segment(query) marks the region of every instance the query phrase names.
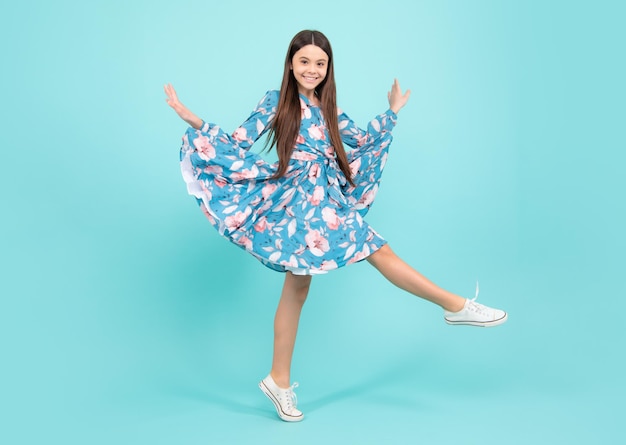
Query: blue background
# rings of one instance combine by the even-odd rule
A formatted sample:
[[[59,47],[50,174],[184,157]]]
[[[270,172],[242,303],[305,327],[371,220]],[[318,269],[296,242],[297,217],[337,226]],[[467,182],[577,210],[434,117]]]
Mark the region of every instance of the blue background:
[[[625,290],[625,115],[624,2],[614,1],[315,1],[214,2],[206,1],[32,1],[3,5],[0,21],[2,100],[0,177],[2,194],[0,307],[0,442],[8,444],[280,444],[617,443],[626,439],[621,422],[625,389],[623,306]],[[480,301],[509,310],[509,323],[494,330],[447,327],[439,308],[400,292],[364,262],[315,279],[301,322],[293,369],[305,422],[295,425],[281,423],[255,384],[270,370],[272,322],[282,278],[215,234],[185,190],[176,159],[185,125],[164,102],[163,83],[173,82],[183,102],[201,116],[231,130],[243,121],[266,90],[279,87],[286,46],[296,31],[317,28],[330,37],[335,53],[339,103],[361,127],[387,107],[386,94],[395,76],[413,95],[400,115],[380,194],[367,219],[402,257],[440,285],[470,297],[476,278],[482,283]]]

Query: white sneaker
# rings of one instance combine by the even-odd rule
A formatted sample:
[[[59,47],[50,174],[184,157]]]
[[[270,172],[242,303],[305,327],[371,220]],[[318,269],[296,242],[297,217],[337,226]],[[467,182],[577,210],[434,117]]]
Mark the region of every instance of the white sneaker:
[[[296,408],[297,404],[297,399],[293,390],[298,387],[298,383],[294,383],[291,387],[284,389],[277,386],[272,377],[269,375],[259,383],[259,387],[272,402],[276,408],[278,416],[283,420],[289,422],[297,422],[303,420],[303,413]]]
[[[478,283],[477,282],[475,298],[466,300],[464,307],[461,311],[456,312],[444,311],[444,318],[446,322],[451,325],[468,325],[484,327],[490,327],[499,325],[503,323],[507,320],[508,316],[505,311],[488,307],[476,302],[479,291]]]

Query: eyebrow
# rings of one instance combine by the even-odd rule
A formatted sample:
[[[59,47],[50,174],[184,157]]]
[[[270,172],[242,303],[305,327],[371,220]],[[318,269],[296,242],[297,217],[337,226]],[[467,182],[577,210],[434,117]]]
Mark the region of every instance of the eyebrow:
[[[309,58],[305,56],[300,56],[299,60],[309,60]],[[319,59],[315,62],[327,62],[327,59]]]

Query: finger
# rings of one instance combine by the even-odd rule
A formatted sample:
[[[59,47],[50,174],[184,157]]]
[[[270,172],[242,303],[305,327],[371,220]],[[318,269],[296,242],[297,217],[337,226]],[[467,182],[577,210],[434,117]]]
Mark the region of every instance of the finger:
[[[170,88],[168,91],[168,95],[171,101],[175,102],[179,102],[178,101],[177,95],[174,89],[170,87]]]

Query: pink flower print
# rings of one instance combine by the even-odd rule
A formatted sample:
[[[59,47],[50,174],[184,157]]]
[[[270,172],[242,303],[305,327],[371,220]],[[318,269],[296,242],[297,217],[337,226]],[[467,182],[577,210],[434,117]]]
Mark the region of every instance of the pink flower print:
[[[294,150],[292,153],[291,158],[296,160],[307,161],[311,161],[317,159],[318,156],[316,154],[310,153],[304,151],[300,151]]]
[[[366,144],[368,139],[366,134],[358,134],[360,135],[356,135],[355,138],[357,142],[357,147],[360,147]]]
[[[265,217],[261,217],[254,226],[254,230],[257,232],[262,232],[266,230],[267,226],[267,220]]]
[[[288,262],[284,260],[279,263],[282,265],[282,266],[294,268],[298,268],[298,263],[296,257],[293,255],[291,255]]]
[[[366,258],[370,255],[370,250],[368,245],[364,245],[363,250],[356,253],[347,263],[347,264],[351,264],[365,259]]]
[[[237,182],[240,181],[252,178],[255,176],[253,171],[249,169],[245,169],[241,171],[236,171],[231,174],[230,176],[232,180]]]
[[[354,207],[357,209],[363,209],[369,206],[373,203],[377,191],[377,187],[373,187],[373,188],[364,193],[359,200],[356,206]]]
[[[301,145],[305,143],[305,139],[303,135],[302,134],[298,134],[296,141],[297,146],[298,145]]]
[[[267,183],[263,188],[261,191],[263,199],[267,200],[276,190],[277,189],[277,185],[273,183]]]
[[[249,214],[249,210],[248,208],[246,212],[237,211],[234,215],[226,217],[223,221],[229,230],[235,230],[239,228],[243,224],[247,218]]]
[[[208,137],[204,136],[200,136],[193,140],[194,145],[201,159],[207,161],[216,157],[215,148],[210,143]]]
[[[322,218],[326,223],[328,228],[332,230],[337,230],[342,222],[336,213],[335,209],[328,207],[322,208]]]
[[[333,270],[337,268],[338,267],[336,262],[333,260],[326,260],[321,263],[320,268],[321,270],[326,271]]]
[[[312,254],[319,257],[324,255],[324,253],[329,251],[329,244],[327,239],[317,230],[310,230],[305,237],[305,241],[308,247]]]
[[[317,177],[318,179],[321,175],[321,168],[319,164],[315,163],[311,165],[311,166],[308,173],[308,177],[309,181],[313,184],[317,183]]]
[[[325,135],[322,127],[321,127],[314,124],[309,127],[308,131],[309,137],[310,137],[314,140],[325,140]]]
[[[352,175],[354,178],[357,174],[361,166],[361,158],[358,158],[351,163],[350,164],[350,170],[352,174]]]
[[[309,107],[306,103],[302,98],[300,98],[301,114],[302,118],[305,119],[310,119],[311,117],[311,111]]]
[[[223,171],[222,167],[217,165],[211,164],[207,166],[202,170],[206,173],[217,176],[222,175]]]
[[[324,199],[325,191],[323,187],[321,186],[316,186],[314,189],[313,193],[309,198],[309,202],[314,206],[318,206],[323,199]]]
[[[242,236],[237,240],[237,244],[241,245],[242,246],[247,250],[252,250],[253,248],[253,242],[248,237],[244,236]]]
[[[235,130],[235,131],[232,136],[238,142],[246,141],[247,139],[247,131],[244,127],[240,127]]]
[[[335,154],[334,146],[330,145],[325,149],[325,156],[329,158],[334,158]]]
[[[250,205],[253,207],[258,207],[262,200],[259,196],[255,196],[252,200],[251,202],[250,200]]]

